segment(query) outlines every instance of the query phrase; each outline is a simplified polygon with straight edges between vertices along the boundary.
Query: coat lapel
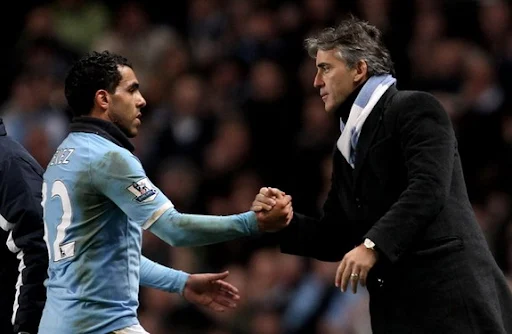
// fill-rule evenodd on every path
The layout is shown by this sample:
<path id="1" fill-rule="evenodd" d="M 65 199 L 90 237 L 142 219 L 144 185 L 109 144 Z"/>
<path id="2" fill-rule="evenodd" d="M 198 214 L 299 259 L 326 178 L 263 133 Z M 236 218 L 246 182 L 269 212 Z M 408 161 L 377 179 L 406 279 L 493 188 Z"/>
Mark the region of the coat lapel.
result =
<path id="1" fill-rule="evenodd" d="M 380 126 L 388 97 L 397 89 L 393 86 L 388 89 L 377 103 L 363 125 L 360 136 L 357 143 L 354 171 L 354 181 L 357 182 L 358 177 L 367 155 L 370 147 Z"/>

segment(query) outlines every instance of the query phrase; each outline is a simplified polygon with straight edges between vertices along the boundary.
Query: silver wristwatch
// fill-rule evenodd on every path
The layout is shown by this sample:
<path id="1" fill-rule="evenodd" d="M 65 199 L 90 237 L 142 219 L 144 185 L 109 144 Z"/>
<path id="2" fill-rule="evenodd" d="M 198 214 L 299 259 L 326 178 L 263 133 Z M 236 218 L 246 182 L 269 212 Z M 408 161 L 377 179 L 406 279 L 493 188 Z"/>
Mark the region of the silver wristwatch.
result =
<path id="1" fill-rule="evenodd" d="M 366 248 L 375 251 L 375 243 L 371 240 L 368 238 L 366 238 L 363 243 Z"/>

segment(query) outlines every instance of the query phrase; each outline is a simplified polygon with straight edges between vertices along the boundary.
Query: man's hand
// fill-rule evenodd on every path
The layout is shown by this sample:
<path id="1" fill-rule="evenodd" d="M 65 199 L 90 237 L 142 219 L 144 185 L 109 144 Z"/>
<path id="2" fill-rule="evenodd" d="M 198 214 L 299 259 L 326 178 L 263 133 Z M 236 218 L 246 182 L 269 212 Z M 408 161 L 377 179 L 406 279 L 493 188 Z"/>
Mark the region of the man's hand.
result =
<path id="1" fill-rule="evenodd" d="M 335 281 L 336 287 L 341 287 L 341 291 L 345 292 L 350 281 L 353 293 L 357 293 L 357 286 L 359 282 L 362 286 L 366 286 L 366 281 L 368 273 L 375 264 L 378 258 L 378 253 L 374 250 L 368 249 L 362 244 L 345 254 L 337 270 Z"/>
<path id="2" fill-rule="evenodd" d="M 190 302 L 199 305 L 205 306 L 217 312 L 223 312 L 227 308 L 235 308 L 237 305 L 236 301 L 240 298 L 238 289 L 227 282 L 223 281 L 230 273 L 226 271 L 222 273 L 212 274 L 191 274 L 186 283 L 183 292 L 183 297 Z"/>
<path id="3" fill-rule="evenodd" d="M 267 232 L 275 232 L 287 226 L 293 217 L 293 209 L 291 201 L 291 196 L 287 195 L 279 189 L 263 187 L 256 196 L 252 204 L 251 208 L 256 214 L 260 231 Z"/>

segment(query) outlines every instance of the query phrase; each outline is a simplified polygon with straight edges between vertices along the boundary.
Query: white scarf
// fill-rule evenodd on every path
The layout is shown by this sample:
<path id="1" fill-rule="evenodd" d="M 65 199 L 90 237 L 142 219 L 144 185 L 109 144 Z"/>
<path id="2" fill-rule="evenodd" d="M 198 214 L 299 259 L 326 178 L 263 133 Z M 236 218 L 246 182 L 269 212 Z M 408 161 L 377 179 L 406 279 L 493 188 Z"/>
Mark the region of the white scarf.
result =
<path id="1" fill-rule="evenodd" d="M 346 124 L 344 124 L 340 117 L 340 124 L 341 134 L 337 142 L 337 147 L 350 165 L 354 168 L 356 156 L 355 155 L 357 144 L 361 130 L 366 119 L 375 105 L 390 86 L 394 84 L 397 80 L 391 75 L 387 74 L 385 75 L 373 76 L 368 79 L 357 96 L 351 108 L 349 116 Z"/>

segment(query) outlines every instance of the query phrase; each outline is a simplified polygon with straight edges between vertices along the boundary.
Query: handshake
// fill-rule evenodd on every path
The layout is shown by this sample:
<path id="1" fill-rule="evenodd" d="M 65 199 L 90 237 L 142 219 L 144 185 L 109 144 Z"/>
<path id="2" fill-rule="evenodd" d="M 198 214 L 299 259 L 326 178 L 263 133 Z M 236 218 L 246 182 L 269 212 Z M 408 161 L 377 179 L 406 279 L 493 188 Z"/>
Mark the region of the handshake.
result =
<path id="1" fill-rule="evenodd" d="M 259 230 L 263 232 L 276 232 L 282 229 L 288 225 L 293 217 L 293 213 L 292 200 L 291 196 L 287 195 L 282 191 L 276 188 L 267 187 L 263 187 L 256 196 L 250 209 L 255 212 L 258 223 Z"/>

